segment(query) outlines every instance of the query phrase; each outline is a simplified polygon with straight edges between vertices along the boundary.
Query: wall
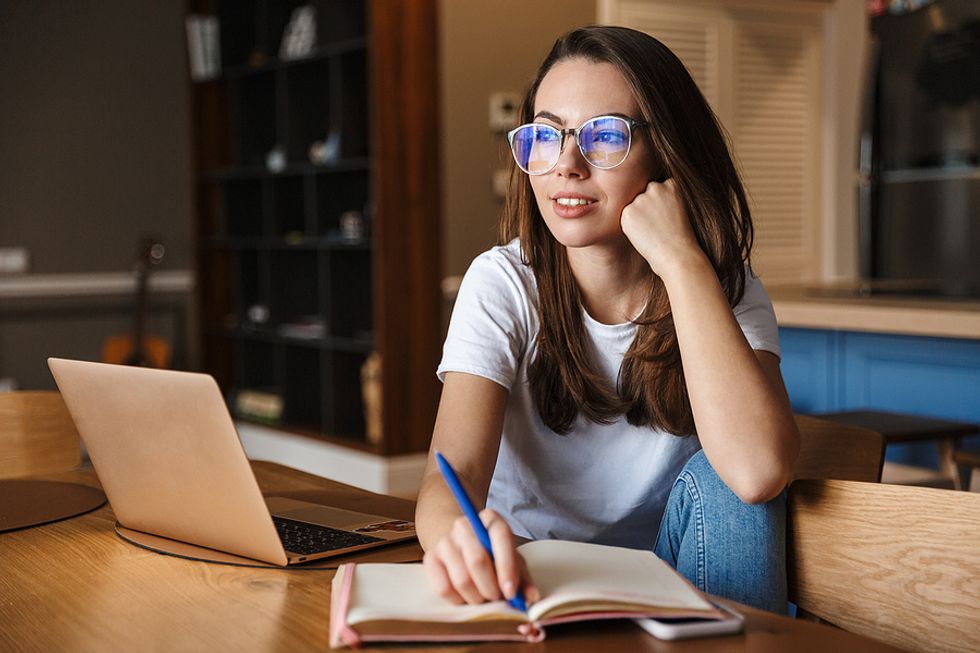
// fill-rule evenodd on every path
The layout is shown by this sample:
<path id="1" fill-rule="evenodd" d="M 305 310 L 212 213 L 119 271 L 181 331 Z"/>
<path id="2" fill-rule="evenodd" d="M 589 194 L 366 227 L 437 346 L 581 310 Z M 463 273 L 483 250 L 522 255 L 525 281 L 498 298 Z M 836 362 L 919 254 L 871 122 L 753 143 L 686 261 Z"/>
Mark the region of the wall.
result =
<path id="1" fill-rule="evenodd" d="M 489 95 L 497 91 L 523 92 L 557 37 L 573 28 L 594 23 L 596 14 L 595 0 L 496 0 L 491 3 L 454 0 L 442 0 L 439 7 L 441 102 L 441 120 L 444 126 L 442 148 L 443 276 L 463 274 L 474 257 L 495 243 L 497 221 L 503 203 L 492 194 L 491 175 L 493 170 L 503 166 L 510 155 L 501 137 L 492 135 L 489 128 Z"/>
<path id="2" fill-rule="evenodd" d="M 31 250 L 34 272 L 80 272 L 130 269 L 140 233 L 146 230 L 158 232 L 168 246 L 167 268 L 190 266 L 191 175 L 189 171 L 188 90 L 184 50 L 182 1 L 104 2 L 89 0 L 69 3 L 46 1 L 0 3 L 0 83 L 5 99 L 0 106 L 0 245 L 25 245 Z"/>
<path id="3" fill-rule="evenodd" d="M 862 100 L 870 38 L 868 22 L 863 2 L 852 0 L 836 0 L 825 14 L 824 66 L 828 74 L 823 91 L 825 122 L 823 126 L 824 146 L 823 195 L 821 276 L 823 280 L 857 279 L 858 273 L 858 230 L 856 177 Z"/>
<path id="4" fill-rule="evenodd" d="M 29 248 L 32 274 L 116 272 L 129 275 L 143 233 L 157 234 L 168 247 L 162 270 L 178 271 L 193 267 L 192 230 L 192 177 L 190 169 L 189 95 L 183 22 L 184 4 L 181 0 L 126 0 L 0 2 L 0 168 L 0 247 L 19 246 Z M 0 297 L 0 377 L 17 377 L 22 388 L 51 384 L 43 363 L 43 352 L 92 356 L 105 334 L 128 329 L 128 300 L 113 310 L 73 305 L 67 321 L 56 293 L 30 305 L 30 312 L 18 312 L 5 292 Z"/>

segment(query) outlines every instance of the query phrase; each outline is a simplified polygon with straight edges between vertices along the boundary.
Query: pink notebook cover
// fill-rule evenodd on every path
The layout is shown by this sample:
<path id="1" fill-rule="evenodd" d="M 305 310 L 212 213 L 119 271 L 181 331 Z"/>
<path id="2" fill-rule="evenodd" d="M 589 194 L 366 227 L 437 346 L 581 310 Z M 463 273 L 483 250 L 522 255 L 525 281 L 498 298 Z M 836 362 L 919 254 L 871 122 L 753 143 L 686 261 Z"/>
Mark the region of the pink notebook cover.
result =
<path id="1" fill-rule="evenodd" d="M 365 643 L 378 642 L 466 642 L 489 641 L 514 641 L 539 642 L 545 639 L 545 626 L 582 621 L 589 621 L 602 619 L 635 618 L 656 616 L 655 612 L 646 613 L 610 611 L 606 612 L 588 612 L 569 615 L 528 623 L 530 629 L 526 635 L 516 630 L 513 635 L 464 633 L 459 635 L 435 635 L 422 632 L 409 635 L 386 635 L 382 634 L 362 635 L 346 622 L 349 607 L 356 563 L 341 565 L 337 572 L 341 577 L 341 591 L 332 593 L 331 600 L 329 641 L 332 648 L 348 647 L 357 648 Z M 704 614 L 693 614 L 690 616 L 704 616 Z"/>

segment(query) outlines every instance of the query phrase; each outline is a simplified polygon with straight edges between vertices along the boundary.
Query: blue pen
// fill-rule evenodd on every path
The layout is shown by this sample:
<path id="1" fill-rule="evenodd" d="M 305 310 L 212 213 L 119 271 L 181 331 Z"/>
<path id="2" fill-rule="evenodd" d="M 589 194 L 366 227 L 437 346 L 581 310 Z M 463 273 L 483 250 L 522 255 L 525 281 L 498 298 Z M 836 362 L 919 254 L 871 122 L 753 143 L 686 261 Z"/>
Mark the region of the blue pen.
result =
<path id="1" fill-rule="evenodd" d="M 489 534 L 479 517 L 472 503 L 451 466 L 441 453 L 437 451 L 435 456 L 442 474 L 461 509 L 470 523 L 482 545 L 492 560 L 494 559 Z M 507 601 L 511 606 L 523 612 L 528 611 L 522 589 L 518 588 L 515 596 Z"/>

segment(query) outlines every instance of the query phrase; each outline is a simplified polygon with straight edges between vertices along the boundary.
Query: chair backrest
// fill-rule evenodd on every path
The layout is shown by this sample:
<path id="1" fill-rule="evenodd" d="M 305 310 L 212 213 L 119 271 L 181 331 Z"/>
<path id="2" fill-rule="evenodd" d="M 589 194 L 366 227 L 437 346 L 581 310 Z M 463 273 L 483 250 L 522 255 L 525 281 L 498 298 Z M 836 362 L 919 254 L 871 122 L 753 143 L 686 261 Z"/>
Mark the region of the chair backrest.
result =
<path id="1" fill-rule="evenodd" d="M 875 431 L 802 415 L 795 415 L 801 438 L 800 453 L 791 473 L 791 480 L 804 479 L 833 479 L 878 482 L 881 477 L 885 445 L 883 436 Z"/>
<path id="2" fill-rule="evenodd" d="M 803 480 L 790 487 L 788 514 L 788 558 L 789 598 L 803 610 L 840 627 L 911 651 L 980 651 L 980 494 L 917 487 L 832 480 Z"/>
<path id="3" fill-rule="evenodd" d="M 9 478 L 49 473 L 68 470 L 78 466 L 81 460 L 79 436 L 60 393 L 53 391 L 19 391 L 15 392 L 0 393 L 0 478 Z"/>

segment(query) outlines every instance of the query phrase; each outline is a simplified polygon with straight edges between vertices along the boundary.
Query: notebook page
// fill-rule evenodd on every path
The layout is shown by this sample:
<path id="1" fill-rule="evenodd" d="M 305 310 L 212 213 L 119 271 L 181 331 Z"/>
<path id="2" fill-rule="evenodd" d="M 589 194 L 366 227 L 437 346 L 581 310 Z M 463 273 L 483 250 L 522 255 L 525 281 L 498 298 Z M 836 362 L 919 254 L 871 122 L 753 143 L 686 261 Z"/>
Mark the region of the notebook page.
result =
<path id="1" fill-rule="evenodd" d="M 534 620 L 551 609 L 564 603 L 580 601 L 608 599 L 667 608 L 713 611 L 713 607 L 666 563 L 651 552 L 585 543 L 553 540 L 541 540 L 522 545 L 519 550 L 527 562 L 532 578 L 540 590 L 543 598 L 529 609 L 529 616 Z"/>
<path id="2" fill-rule="evenodd" d="M 523 615 L 503 601 L 499 601 L 475 605 L 455 605 L 435 594 L 421 564 L 357 564 L 353 578 L 352 594 L 347 620 L 350 625 L 377 620 L 395 620 L 459 622 L 492 618 L 512 619 L 516 622 L 526 621 Z"/>

